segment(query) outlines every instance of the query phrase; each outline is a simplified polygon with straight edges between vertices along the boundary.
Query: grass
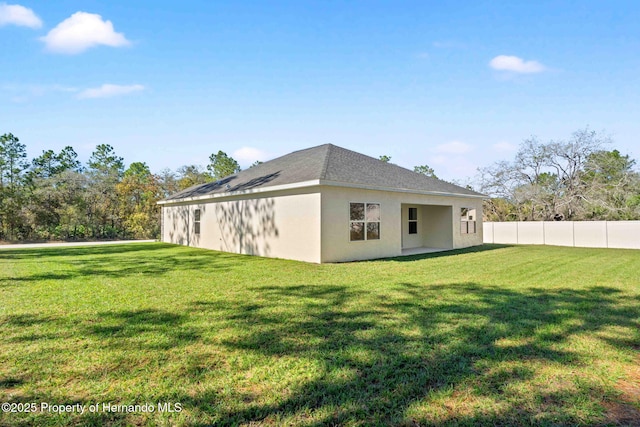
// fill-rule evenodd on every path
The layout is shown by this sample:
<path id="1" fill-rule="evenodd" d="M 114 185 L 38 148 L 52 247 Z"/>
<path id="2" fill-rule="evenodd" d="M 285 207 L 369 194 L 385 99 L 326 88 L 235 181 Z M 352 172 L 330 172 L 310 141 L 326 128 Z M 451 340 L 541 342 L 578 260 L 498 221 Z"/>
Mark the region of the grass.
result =
<path id="1" fill-rule="evenodd" d="M 491 245 L 466 250 L 360 263 L 321 265 L 234 255 L 156 243 L 93 247 L 7 250 L 0 251 L 0 402 L 21 403 L 155 405 L 156 411 L 73 413 L 0 413 L 0 425 L 304 425 L 499 426 L 640 425 L 640 251 Z M 157 403 L 180 404 L 181 412 L 158 412 Z"/>

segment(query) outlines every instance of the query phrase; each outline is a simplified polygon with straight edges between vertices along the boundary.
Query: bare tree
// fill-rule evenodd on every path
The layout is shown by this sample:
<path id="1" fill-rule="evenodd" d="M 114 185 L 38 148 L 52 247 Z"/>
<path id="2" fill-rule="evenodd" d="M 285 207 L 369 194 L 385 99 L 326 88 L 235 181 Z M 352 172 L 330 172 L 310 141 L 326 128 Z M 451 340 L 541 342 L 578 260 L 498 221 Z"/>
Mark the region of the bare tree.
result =
<path id="1" fill-rule="evenodd" d="M 535 136 L 523 141 L 513 161 L 501 161 L 480 170 L 481 191 L 502 200 L 488 205 L 487 212 L 496 217 L 508 217 L 518 220 L 548 220 L 559 217 L 567 219 L 626 218 L 638 217 L 634 195 L 638 193 L 638 174 L 632 170 L 634 161 L 616 151 L 604 151 L 603 147 L 612 142 L 609 136 L 585 128 L 574 132 L 568 140 L 553 140 L 542 144 Z M 510 203 L 513 208 L 506 208 Z"/>

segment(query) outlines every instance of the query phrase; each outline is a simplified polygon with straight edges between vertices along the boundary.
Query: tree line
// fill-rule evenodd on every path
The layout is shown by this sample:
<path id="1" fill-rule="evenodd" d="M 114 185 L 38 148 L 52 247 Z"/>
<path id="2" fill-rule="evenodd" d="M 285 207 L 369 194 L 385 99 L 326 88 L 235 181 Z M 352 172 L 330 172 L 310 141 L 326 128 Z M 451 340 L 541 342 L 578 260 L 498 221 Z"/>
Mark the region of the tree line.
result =
<path id="1" fill-rule="evenodd" d="M 492 197 L 484 203 L 484 218 L 489 221 L 590 220 L 640 220 L 640 173 L 634 169 L 636 161 L 614 149 L 606 149 L 612 142 L 610 137 L 587 128 L 574 132 L 569 139 L 542 142 L 536 137 L 529 138 L 522 142 L 513 160 L 497 162 L 488 167 L 479 169 L 479 190 Z"/>
<path id="2" fill-rule="evenodd" d="M 241 171 L 239 163 L 221 150 L 210 155 L 207 166 L 185 165 L 174 171 L 166 169 L 154 174 L 145 162 L 133 162 L 125 169 L 124 159 L 116 154 L 114 148 L 107 144 L 98 144 L 85 165 L 80 162 L 74 149 L 68 146 L 59 151 L 45 150 L 37 158 L 27 159 L 26 147 L 12 133 L 0 135 L 0 240 L 50 240 L 137 238 L 158 238 L 160 231 L 160 209 L 156 202 L 185 188 L 219 179 Z M 611 139 L 587 128 L 576 132 L 568 139 L 540 142 L 535 136 L 523 141 L 513 160 L 497 162 L 488 167 L 479 169 L 476 189 L 490 196 L 484 207 L 484 220 L 495 221 L 574 220 L 640 220 L 640 173 L 634 169 L 636 161 L 616 150 L 605 150 Z M 415 166 L 414 171 L 436 178 L 435 171 L 427 165 Z M 391 156 L 379 156 L 382 161 L 390 161 Z"/>
<path id="3" fill-rule="evenodd" d="M 89 239 L 144 238 L 158 238 L 160 231 L 160 207 L 155 203 L 171 194 L 194 185 L 208 182 L 239 171 L 239 163 L 221 151 L 212 154 L 206 169 L 197 165 L 185 165 L 174 171 L 166 169 L 157 174 L 152 173 L 146 162 L 133 162 L 125 169 L 124 159 L 116 154 L 114 148 L 107 144 L 98 144 L 85 165 L 80 162 L 74 148 L 67 146 L 58 152 L 46 150 L 31 160 L 27 159 L 26 146 L 13 134 L 7 133 L 0 136 L 0 240 L 66 240 Z"/>

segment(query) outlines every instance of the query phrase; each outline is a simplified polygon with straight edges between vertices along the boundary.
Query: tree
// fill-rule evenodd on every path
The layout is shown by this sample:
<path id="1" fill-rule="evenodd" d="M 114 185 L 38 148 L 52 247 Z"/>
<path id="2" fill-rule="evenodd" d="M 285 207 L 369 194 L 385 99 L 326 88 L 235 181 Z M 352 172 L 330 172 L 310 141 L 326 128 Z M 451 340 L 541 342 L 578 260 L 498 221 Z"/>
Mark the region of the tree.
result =
<path id="1" fill-rule="evenodd" d="M 218 153 L 211 154 L 209 158 L 210 162 L 207 168 L 214 180 L 218 180 L 227 176 L 232 175 L 241 171 L 239 163 L 234 159 L 222 151 L 218 151 Z"/>
<path id="2" fill-rule="evenodd" d="M 602 150 L 593 152 L 588 156 L 585 166 L 585 178 L 608 183 L 617 183 L 633 173 L 633 167 L 637 161 L 630 159 L 629 155 L 622 155 L 618 150 L 606 151 Z"/>
<path id="3" fill-rule="evenodd" d="M 608 151 L 601 150 L 593 153 L 588 157 L 582 177 L 583 184 L 586 189 L 585 194 L 585 208 L 587 218 L 598 218 L 610 220 L 628 220 L 640 217 L 639 201 L 640 197 L 640 175 L 632 169 L 636 162 L 627 155 L 622 155 L 618 150 Z"/>
<path id="4" fill-rule="evenodd" d="M 56 172 L 56 167 L 57 159 L 54 150 L 46 150 L 38 157 L 32 160 L 32 167 L 29 175 L 31 179 L 38 178 L 47 178 L 54 175 Z"/>
<path id="5" fill-rule="evenodd" d="M 26 147 L 12 134 L 0 135 L 0 239 L 25 239 L 34 237 L 48 239 L 111 238 L 128 236 L 139 237 L 156 237 L 160 227 L 159 207 L 155 203 L 161 198 L 177 190 L 176 174 L 167 170 L 162 178 L 152 174 L 148 165 L 143 162 L 134 162 L 125 171 L 123 158 L 115 154 L 113 147 L 107 144 L 98 145 L 87 163 L 87 169 L 83 169 L 73 148 L 68 146 L 57 153 L 53 150 L 45 150 L 31 161 L 27 161 Z M 201 172 L 197 177 L 205 182 L 212 178 L 205 172 Z"/>
<path id="6" fill-rule="evenodd" d="M 259 165 L 263 163 L 262 161 L 257 160 L 248 167 L 251 168 Z"/>
<path id="7" fill-rule="evenodd" d="M 116 155 L 112 146 L 108 144 L 99 144 L 89 159 L 88 164 L 90 170 L 94 173 L 99 173 L 103 175 L 107 175 L 111 174 L 117 177 L 121 176 L 124 170 L 124 159 Z"/>
<path id="8" fill-rule="evenodd" d="M 146 163 L 134 161 L 124 173 L 123 179 L 115 186 L 119 199 L 119 216 L 125 229 L 125 233 L 136 238 L 146 238 L 155 237 L 159 234 L 160 211 L 157 201 L 162 197 L 162 190 L 160 186 L 158 177 L 152 174 Z"/>
<path id="9" fill-rule="evenodd" d="M 584 200 L 584 190 L 581 179 L 587 161 L 594 152 L 601 150 L 604 145 L 611 143 L 611 139 L 594 131 L 587 128 L 574 132 L 568 141 L 551 141 L 547 146 L 548 154 L 548 166 L 553 170 L 560 181 L 560 186 L 562 193 L 560 209 L 567 219 L 573 218 L 578 204 Z"/>
<path id="10" fill-rule="evenodd" d="M 174 173 L 170 168 L 165 168 L 158 173 L 158 182 L 160 186 L 162 193 L 163 197 L 167 197 L 172 194 L 176 193 L 179 189 L 175 171 Z"/>
<path id="11" fill-rule="evenodd" d="M 0 135 L 0 234 L 6 238 L 13 239 L 20 237 L 20 230 L 24 225 L 24 218 L 22 214 L 22 209 L 26 199 L 26 195 L 24 185 L 24 173 L 28 165 L 25 145 L 19 142 L 19 139 L 10 133 Z"/>
<path id="12" fill-rule="evenodd" d="M 559 215 L 567 219 L 613 219 L 622 216 L 628 219 L 638 214 L 633 206 L 634 183 L 638 174 L 632 171 L 634 161 L 616 151 L 604 151 L 601 147 L 612 142 L 609 137 L 586 128 L 573 133 L 569 139 L 542 143 L 533 136 L 522 143 L 513 162 L 502 161 L 481 170 L 482 191 L 502 200 L 493 207 L 499 206 L 501 212 L 508 212 L 509 217 L 518 220 L 550 220 Z M 506 204 L 511 204 L 514 209 L 504 209 Z"/>
<path id="13" fill-rule="evenodd" d="M 435 173 L 434 169 L 425 164 L 426 165 L 416 166 L 414 168 L 414 172 L 426 175 L 427 176 L 434 178 L 438 178 Z"/>
<path id="14" fill-rule="evenodd" d="M 503 198 L 492 198 L 483 201 L 483 212 L 485 221 L 503 222 L 504 221 L 513 221 L 518 219 L 514 204 Z"/>
<path id="15" fill-rule="evenodd" d="M 90 232 L 90 223 L 88 217 L 88 197 L 90 182 L 88 175 L 81 171 L 69 169 L 56 175 L 51 179 L 56 190 L 56 196 L 59 200 L 56 212 L 59 218 L 59 222 L 53 230 L 53 237 L 61 239 L 75 239 L 88 237 Z"/>
<path id="16" fill-rule="evenodd" d="M 57 154 L 52 150 L 43 150 L 43 152 L 40 156 L 33 159 L 31 169 L 29 173 L 30 179 L 37 178 L 48 178 L 67 170 L 81 171 L 81 164 L 77 159 L 77 154 L 72 147 L 67 146 Z"/>
<path id="17" fill-rule="evenodd" d="M 149 166 L 144 162 L 132 162 L 129 167 L 124 173 L 124 178 L 133 177 L 138 180 L 143 181 L 148 179 L 152 176 Z"/>
<path id="18" fill-rule="evenodd" d="M 123 235 L 122 219 L 118 215 L 118 197 L 116 193 L 116 186 L 124 174 L 124 159 L 116 155 L 113 147 L 107 144 L 99 144 L 88 160 L 88 175 L 90 182 L 86 197 L 88 222 L 91 236 L 101 238 L 113 238 Z"/>
<path id="19" fill-rule="evenodd" d="M 23 172 L 28 166 L 26 150 L 26 146 L 18 141 L 20 140 L 12 134 L 8 133 L 0 136 L 0 187 L 4 188 L 7 187 L 12 188 L 20 184 Z"/>
<path id="20" fill-rule="evenodd" d="M 204 184 L 213 180 L 212 175 L 205 171 L 203 171 L 201 166 L 197 165 L 185 165 L 178 168 L 177 172 L 178 176 L 177 183 L 177 189 L 182 190 L 190 187 L 194 185 Z M 172 192 L 168 193 L 171 194 Z"/>
<path id="21" fill-rule="evenodd" d="M 66 147 L 62 149 L 58 155 L 59 167 L 59 171 L 69 171 L 82 172 L 83 168 L 80 161 L 76 159 L 78 156 L 74 149 L 70 146 L 66 146 Z"/>
<path id="22" fill-rule="evenodd" d="M 68 235 L 62 236 L 59 228 L 61 221 L 60 213 L 66 200 L 62 196 L 64 182 L 56 178 L 65 172 L 80 172 L 81 165 L 77 158 L 77 153 L 68 145 L 57 154 L 52 150 L 44 150 L 41 155 L 33 159 L 31 167 L 28 173 L 29 198 L 28 209 L 28 218 L 32 233 L 38 238 L 68 238 Z"/>
<path id="23" fill-rule="evenodd" d="M 381 155 L 380 157 L 379 155 L 379 160 L 386 163 L 390 162 L 391 158 L 391 156 L 385 155 Z"/>

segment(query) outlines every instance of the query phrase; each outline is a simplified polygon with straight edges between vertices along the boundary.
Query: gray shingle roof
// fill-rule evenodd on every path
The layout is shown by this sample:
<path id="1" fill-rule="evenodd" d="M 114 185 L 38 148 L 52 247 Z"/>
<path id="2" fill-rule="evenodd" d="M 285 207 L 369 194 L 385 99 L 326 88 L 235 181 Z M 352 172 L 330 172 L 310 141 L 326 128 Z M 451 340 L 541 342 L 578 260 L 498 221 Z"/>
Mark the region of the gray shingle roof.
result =
<path id="1" fill-rule="evenodd" d="M 181 191 L 164 200 L 170 201 L 223 193 L 276 186 L 314 180 L 324 180 L 339 183 L 378 187 L 390 190 L 416 190 L 422 192 L 448 193 L 475 196 L 482 196 L 481 194 L 447 182 L 420 174 L 390 163 L 386 163 L 371 157 L 330 144 L 326 144 L 290 153 L 211 183 L 197 185 Z"/>

